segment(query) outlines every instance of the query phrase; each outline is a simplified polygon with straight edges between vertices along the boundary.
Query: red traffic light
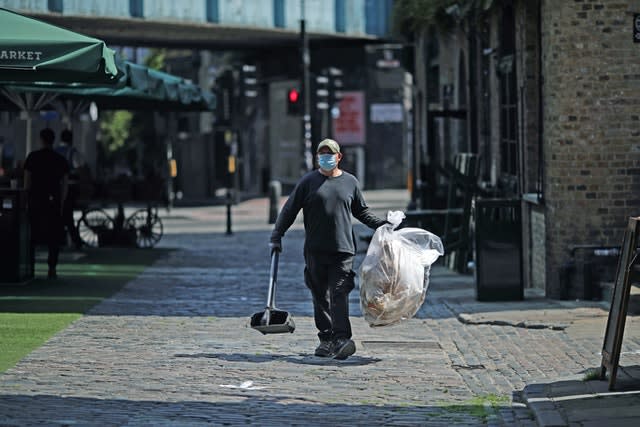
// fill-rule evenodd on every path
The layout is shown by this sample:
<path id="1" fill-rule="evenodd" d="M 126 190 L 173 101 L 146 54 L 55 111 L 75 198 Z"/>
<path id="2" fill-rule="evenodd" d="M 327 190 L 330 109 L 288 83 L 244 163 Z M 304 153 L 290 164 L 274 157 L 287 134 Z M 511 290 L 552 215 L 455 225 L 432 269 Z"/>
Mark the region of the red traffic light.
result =
<path id="1" fill-rule="evenodd" d="M 300 95 L 299 91 L 295 89 L 290 89 L 288 93 L 288 98 L 289 102 L 294 103 L 298 102 Z"/>
<path id="2" fill-rule="evenodd" d="M 303 104 L 302 100 L 303 100 L 302 92 L 296 88 L 290 88 L 287 92 L 287 114 L 299 116 L 299 115 L 303 114 Z"/>

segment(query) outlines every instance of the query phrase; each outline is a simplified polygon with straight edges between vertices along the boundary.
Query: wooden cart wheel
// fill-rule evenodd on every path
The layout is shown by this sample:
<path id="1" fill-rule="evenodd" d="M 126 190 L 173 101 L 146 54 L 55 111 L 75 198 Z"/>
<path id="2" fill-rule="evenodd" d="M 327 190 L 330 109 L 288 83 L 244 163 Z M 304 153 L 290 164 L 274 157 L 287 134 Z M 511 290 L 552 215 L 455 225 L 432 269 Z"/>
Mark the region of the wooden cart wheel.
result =
<path id="1" fill-rule="evenodd" d="M 126 229 L 136 229 L 136 243 L 139 248 L 150 248 L 156 245 L 163 235 L 163 227 L 161 219 L 155 212 L 144 209 L 139 209 L 127 218 L 125 225 Z"/>
<path id="2" fill-rule="evenodd" d="M 113 228 L 113 220 L 105 211 L 99 208 L 90 208 L 92 209 L 85 210 L 77 223 L 77 229 L 80 238 L 85 245 L 96 248 L 99 244 L 99 233 L 114 229 Z"/>

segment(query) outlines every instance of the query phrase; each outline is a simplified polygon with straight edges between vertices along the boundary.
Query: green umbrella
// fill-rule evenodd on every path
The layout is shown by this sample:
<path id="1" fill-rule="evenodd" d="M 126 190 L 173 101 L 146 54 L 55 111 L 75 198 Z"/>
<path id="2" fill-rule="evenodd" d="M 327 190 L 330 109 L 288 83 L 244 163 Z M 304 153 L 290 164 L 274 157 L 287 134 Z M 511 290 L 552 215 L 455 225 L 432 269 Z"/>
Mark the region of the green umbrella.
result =
<path id="1" fill-rule="evenodd" d="M 27 82 L 37 81 L 67 83 L 108 83 L 117 81 L 118 71 L 115 60 L 115 52 L 107 47 L 103 41 L 90 37 L 0 8 L 0 81 Z"/>

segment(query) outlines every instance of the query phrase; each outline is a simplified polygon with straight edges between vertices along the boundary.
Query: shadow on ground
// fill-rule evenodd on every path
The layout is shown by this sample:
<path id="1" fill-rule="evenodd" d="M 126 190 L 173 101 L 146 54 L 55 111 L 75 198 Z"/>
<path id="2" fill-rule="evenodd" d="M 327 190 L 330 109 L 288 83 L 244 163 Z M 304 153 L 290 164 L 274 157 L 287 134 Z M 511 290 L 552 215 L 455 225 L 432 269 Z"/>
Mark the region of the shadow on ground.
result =
<path id="1" fill-rule="evenodd" d="M 383 359 L 355 355 L 345 360 L 337 360 L 329 358 L 323 358 L 307 355 L 309 354 L 291 354 L 287 355 L 279 354 L 259 354 L 237 353 L 197 353 L 193 354 L 175 354 L 174 357 L 183 358 L 209 358 L 232 362 L 241 362 L 262 363 L 278 361 L 283 361 L 295 364 L 330 366 L 361 366 L 373 364 L 381 361 Z"/>
<path id="2" fill-rule="evenodd" d="M 193 390 L 193 399 L 188 401 L 173 401 L 135 400 L 100 398 L 62 397 L 47 395 L 0 395 L 0 424 L 5 425 L 68 425 L 72 424 L 93 425 L 157 425 L 161 424 L 182 425 L 202 424 L 225 425 L 319 425 L 333 426 L 343 424 L 362 426 L 379 425 L 484 425 L 501 408 L 488 406 L 480 402 L 475 404 L 407 406 L 375 405 L 365 402 L 349 404 L 343 403 L 323 403 L 315 401 L 311 398 L 282 395 L 272 389 L 258 390 L 225 389 L 212 385 L 205 389 Z M 228 399 L 230 402 L 207 402 L 213 394 L 216 399 Z"/>
<path id="3" fill-rule="evenodd" d="M 88 249 L 75 253 L 62 253 L 58 268 L 58 278 L 53 280 L 46 279 L 47 266 L 45 262 L 37 262 L 35 268 L 35 278 L 23 284 L 1 284 L 0 289 L 0 312 L 11 313 L 84 313 L 97 303 L 119 291 L 125 284 L 136 277 L 148 266 L 170 253 L 171 249 L 104 248 L 99 249 Z"/>

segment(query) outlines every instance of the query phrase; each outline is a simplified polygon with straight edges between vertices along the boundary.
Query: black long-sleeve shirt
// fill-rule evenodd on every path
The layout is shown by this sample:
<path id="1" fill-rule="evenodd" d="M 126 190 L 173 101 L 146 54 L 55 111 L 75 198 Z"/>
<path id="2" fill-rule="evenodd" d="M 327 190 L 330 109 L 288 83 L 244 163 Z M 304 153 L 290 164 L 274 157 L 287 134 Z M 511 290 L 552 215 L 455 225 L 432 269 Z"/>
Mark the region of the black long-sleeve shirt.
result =
<path id="1" fill-rule="evenodd" d="M 270 241 L 279 241 L 293 223 L 299 211 L 303 209 L 305 234 L 305 245 L 307 249 L 313 252 L 335 253 L 340 252 L 355 254 L 356 246 L 351 219 L 351 215 L 373 230 L 387 222 L 371 213 L 363 198 L 362 194 L 358 187 L 358 181 L 354 176 L 344 171 L 338 177 L 327 177 L 315 169 L 303 176 L 290 195 L 278 217 Z"/>

